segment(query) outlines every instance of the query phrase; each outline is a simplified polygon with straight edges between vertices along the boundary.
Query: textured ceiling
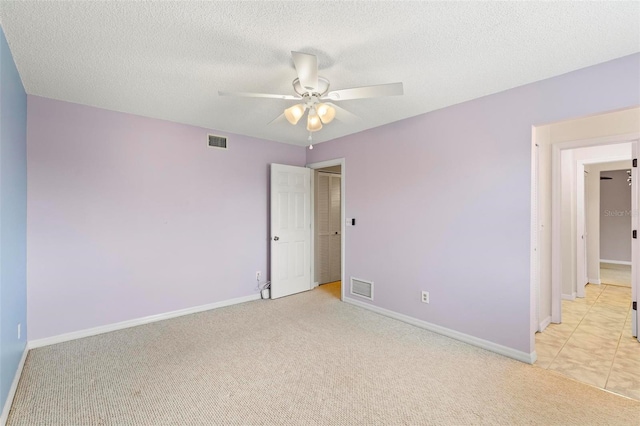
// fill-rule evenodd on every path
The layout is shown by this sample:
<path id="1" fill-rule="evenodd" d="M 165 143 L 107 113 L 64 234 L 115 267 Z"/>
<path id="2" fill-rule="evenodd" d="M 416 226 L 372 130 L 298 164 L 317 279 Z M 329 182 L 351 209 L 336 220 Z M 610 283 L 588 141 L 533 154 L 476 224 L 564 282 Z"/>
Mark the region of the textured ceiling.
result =
<path id="1" fill-rule="evenodd" d="M 302 121 L 295 127 L 285 122 L 267 124 L 296 101 L 219 97 L 218 90 L 293 94 L 291 82 L 296 76 L 290 54 L 291 49 L 318 55 L 320 75 L 329 79 L 333 89 L 402 81 L 406 95 L 391 98 L 344 101 L 338 104 L 361 117 L 359 123 L 349 125 L 335 121 L 313 135 L 315 143 L 342 136 L 640 51 L 640 2 L 204 2 L 1 2 L 0 19 L 28 94 L 36 95 L 305 146 L 308 134 Z"/>

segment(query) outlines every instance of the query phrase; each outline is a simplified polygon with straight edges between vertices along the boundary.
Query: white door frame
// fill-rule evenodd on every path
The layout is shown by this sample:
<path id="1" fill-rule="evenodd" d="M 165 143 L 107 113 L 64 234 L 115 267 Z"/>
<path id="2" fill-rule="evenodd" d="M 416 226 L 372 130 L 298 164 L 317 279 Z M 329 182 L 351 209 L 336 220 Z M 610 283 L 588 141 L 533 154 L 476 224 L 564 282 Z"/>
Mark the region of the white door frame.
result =
<path id="1" fill-rule="evenodd" d="M 540 243 L 539 232 L 539 173 L 539 151 L 540 147 L 538 143 L 537 132 L 535 125 L 532 129 L 531 160 L 531 223 L 530 250 L 531 254 L 530 263 L 531 267 L 530 274 L 530 310 L 530 329 L 531 333 L 530 340 L 532 349 L 535 347 L 535 333 L 538 331 L 540 322 L 540 281 L 541 269 L 539 243 Z"/>
<path id="2" fill-rule="evenodd" d="M 640 138 L 640 133 L 628 134 L 570 141 L 551 144 L 552 198 L 552 221 L 551 250 L 552 254 L 551 277 L 551 319 L 553 323 L 560 323 L 562 315 L 561 309 L 562 285 L 561 287 L 562 275 L 561 262 L 560 258 L 561 252 L 561 195 L 560 186 L 561 182 L 560 157 L 562 150 L 599 146 L 611 145 L 631 142 L 634 148 Z M 635 256 L 632 260 L 632 269 L 637 272 L 640 261 Z M 532 285 L 536 285 L 535 281 Z"/>
<path id="3" fill-rule="evenodd" d="M 632 300 L 633 301 L 640 302 L 640 240 L 636 239 L 632 239 Z M 636 189 L 632 193 L 632 230 L 640 231 L 639 205 L 640 199 L 640 185 L 638 181 L 639 176 L 638 167 L 631 167 L 632 189 Z M 640 316 L 637 309 L 631 311 L 632 335 L 635 335 L 637 340 L 640 342 Z M 632 159 L 638 159 L 640 139 L 632 143 Z"/>
<path id="4" fill-rule="evenodd" d="M 346 163 L 345 158 L 339 158 L 310 164 L 305 165 L 312 170 L 335 166 L 341 166 L 341 300 L 344 300 L 347 283 L 345 279 L 345 258 L 346 234 L 345 230 L 346 226 L 346 194 L 345 190 L 346 186 Z M 311 267 L 312 285 L 315 285 L 315 195 L 315 173 L 311 173 L 311 232 Z"/>
<path id="5" fill-rule="evenodd" d="M 585 297 L 585 289 L 588 279 L 586 272 L 586 220 L 585 163 L 579 160 L 576 165 L 576 174 L 575 178 L 576 188 L 576 275 L 576 295 L 581 298 Z"/>

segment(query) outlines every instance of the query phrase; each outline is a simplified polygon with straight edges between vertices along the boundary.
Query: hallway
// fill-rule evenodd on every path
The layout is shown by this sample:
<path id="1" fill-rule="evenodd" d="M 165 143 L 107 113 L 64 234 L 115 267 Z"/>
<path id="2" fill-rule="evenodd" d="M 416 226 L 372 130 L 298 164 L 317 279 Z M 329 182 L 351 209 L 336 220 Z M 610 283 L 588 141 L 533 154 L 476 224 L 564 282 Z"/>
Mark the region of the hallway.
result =
<path id="1" fill-rule="evenodd" d="M 562 300 L 562 324 L 551 324 L 541 333 L 536 333 L 536 350 L 538 359 L 535 365 L 542 368 L 553 370 L 582 382 L 632 398 L 640 400 L 640 343 L 631 334 L 631 288 L 612 285 L 597 285 L 589 284 L 585 287 L 586 297 L 572 301 Z"/>
<path id="2" fill-rule="evenodd" d="M 600 279 L 602 284 L 608 284 L 629 287 L 631 287 L 631 265 L 625 265 L 608 263 L 600 262 Z"/>

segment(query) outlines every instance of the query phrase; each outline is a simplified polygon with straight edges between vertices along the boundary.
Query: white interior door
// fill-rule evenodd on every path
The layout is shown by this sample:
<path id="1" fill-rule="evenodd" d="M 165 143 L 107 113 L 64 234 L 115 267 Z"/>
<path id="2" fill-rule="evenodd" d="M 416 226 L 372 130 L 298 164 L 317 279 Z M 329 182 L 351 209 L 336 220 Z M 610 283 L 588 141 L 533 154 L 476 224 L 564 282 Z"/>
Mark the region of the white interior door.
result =
<path id="1" fill-rule="evenodd" d="M 271 298 L 278 298 L 311 289 L 310 256 L 311 250 L 310 177 L 310 169 L 302 167 L 275 164 L 271 164 Z"/>

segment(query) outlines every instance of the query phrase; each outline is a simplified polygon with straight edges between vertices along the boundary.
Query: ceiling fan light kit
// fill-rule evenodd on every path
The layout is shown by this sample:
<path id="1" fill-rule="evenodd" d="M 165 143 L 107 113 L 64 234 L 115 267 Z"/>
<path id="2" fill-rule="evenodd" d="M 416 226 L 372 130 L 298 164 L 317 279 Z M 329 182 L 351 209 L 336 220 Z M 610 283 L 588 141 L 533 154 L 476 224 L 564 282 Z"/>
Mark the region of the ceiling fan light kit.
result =
<path id="1" fill-rule="evenodd" d="M 302 117 L 307 109 L 309 110 L 307 118 L 307 130 L 314 132 L 319 130 L 322 128 L 322 124 L 328 124 L 335 118 L 336 110 L 330 105 L 322 103 L 319 103 L 315 97 L 305 95 L 306 103 L 304 104 L 297 104 L 284 110 L 284 114 L 287 121 L 295 126 Z"/>
<path id="2" fill-rule="evenodd" d="M 292 125 L 296 125 L 300 119 L 304 114 L 306 107 L 302 104 L 297 104 L 289 108 L 285 109 L 284 113 L 286 118 Z"/>
<path id="3" fill-rule="evenodd" d="M 316 110 L 318 115 L 323 123 L 326 124 L 330 123 L 335 117 L 336 113 L 335 108 L 327 104 L 323 103 L 316 104 Z"/>
<path id="4" fill-rule="evenodd" d="M 318 75 L 317 56 L 305 53 L 292 51 L 293 61 L 298 77 L 294 79 L 292 85 L 297 96 L 240 92 L 218 92 L 222 96 L 234 96 L 283 99 L 297 99 L 303 102 L 284 109 L 284 116 L 290 124 L 296 125 L 308 109 L 306 129 L 310 132 L 315 132 L 321 130 L 324 124 L 329 124 L 335 117 L 342 121 L 353 122 L 357 117 L 353 114 L 333 104 L 320 102 L 326 99 L 337 101 L 399 95 L 403 94 L 403 83 L 394 83 L 337 90 L 329 92 L 330 82 L 325 78 Z"/>
<path id="5" fill-rule="evenodd" d="M 319 116 L 315 108 L 311 108 L 308 114 L 307 126 L 307 130 L 311 132 L 313 132 L 321 130 L 323 126 Z"/>

